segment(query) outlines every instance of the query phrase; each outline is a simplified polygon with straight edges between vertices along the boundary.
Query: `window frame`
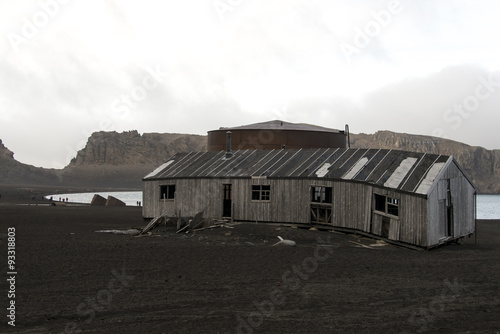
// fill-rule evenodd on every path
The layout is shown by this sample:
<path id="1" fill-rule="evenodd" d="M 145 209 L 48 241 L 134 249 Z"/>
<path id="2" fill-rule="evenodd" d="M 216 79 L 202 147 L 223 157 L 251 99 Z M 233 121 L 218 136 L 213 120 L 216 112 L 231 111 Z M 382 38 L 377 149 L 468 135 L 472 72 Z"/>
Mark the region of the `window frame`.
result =
<path id="1" fill-rule="evenodd" d="M 311 203 L 320 204 L 333 204 L 333 187 L 321 186 L 311 186 L 311 195 L 310 199 Z"/>
<path id="2" fill-rule="evenodd" d="M 252 185 L 251 192 L 251 201 L 254 202 L 270 202 L 271 198 L 271 188 L 270 184 L 265 184 L 263 185 Z"/>
<path id="3" fill-rule="evenodd" d="M 174 184 L 169 184 L 165 185 L 160 185 L 160 201 L 173 201 L 175 198 L 176 189 L 176 185 Z M 166 195 L 165 198 L 163 197 L 164 193 Z"/>
<path id="4" fill-rule="evenodd" d="M 400 198 L 392 197 L 385 195 L 374 193 L 374 212 L 381 214 L 399 218 Z M 381 207 L 383 203 L 383 211 Z"/>

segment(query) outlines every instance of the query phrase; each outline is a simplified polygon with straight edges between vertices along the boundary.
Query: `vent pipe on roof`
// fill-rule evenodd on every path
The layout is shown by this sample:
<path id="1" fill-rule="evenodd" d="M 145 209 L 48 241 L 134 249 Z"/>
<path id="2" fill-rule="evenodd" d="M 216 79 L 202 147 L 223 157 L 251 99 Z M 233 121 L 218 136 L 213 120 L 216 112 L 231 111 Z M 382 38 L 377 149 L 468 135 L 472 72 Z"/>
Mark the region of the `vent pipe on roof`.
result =
<path id="1" fill-rule="evenodd" d="M 350 142 L 349 127 L 347 123 L 345 126 L 345 132 L 347 136 L 347 148 L 350 148 Z"/>
<path id="2" fill-rule="evenodd" d="M 231 158 L 233 154 L 231 150 L 231 131 L 227 131 L 226 134 L 226 156 L 225 154 L 226 159 L 230 159 Z"/>

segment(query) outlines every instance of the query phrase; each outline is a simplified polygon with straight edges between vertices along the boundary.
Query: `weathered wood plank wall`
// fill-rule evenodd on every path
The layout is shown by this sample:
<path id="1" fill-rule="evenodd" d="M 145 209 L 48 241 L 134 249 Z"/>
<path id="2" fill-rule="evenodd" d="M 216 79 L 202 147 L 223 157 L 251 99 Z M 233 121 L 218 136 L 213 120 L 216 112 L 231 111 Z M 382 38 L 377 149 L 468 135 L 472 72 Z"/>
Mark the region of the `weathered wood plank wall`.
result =
<path id="1" fill-rule="evenodd" d="M 428 222 L 429 220 L 428 231 L 429 236 L 427 246 L 431 246 L 439 243 L 440 239 L 448 237 L 447 233 L 448 229 L 446 227 L 447 223 L 446 200 L 447 197 L 448 179 L 450 183 L 451 200 L 453 207 L 453 225 L 451 233 L 451 238 L 456 238 L 472 234 L 475 230 L 475 207 L 474 196 L 475 190 L 473 186 L 460 170 L 454 161 L 452 161 L 442 175 L 438 182 L 437 186 L 432 189 L 427 203 L 428 209 Z"/>
<path id="2" fill-rule="evenodd" d="M 389 219 L 388 238 L 394 240 L 425 247 L 437 244 L 446 232 L 444 219 L 445 215 L 442 204 L 446 197 L 446 180 L 450 180 L 452 193 L 454 222 L 453 231 L 455 237 L 467 235 L 474 232 L 475 226 L 474 188 L 453 161 L 442 175 L 440 182 L 427 197 L 374 186 L 364 183 L 317 179 L 267 179 L 262 177 L 256 178 L 187 179 L 153 180 L 144 182 L 143 209 L 143 216 L 147 218 L 155 217 L 163 213 L 170 215 L 192 216 L 203 210 L 205 218 L 221 218 L 223 209 L 223 184 L 232 184 L 232 219 L 263 222 L 311 223 L 311 187 L 317 186 L 332 187 L 332 225 L 364 231 L 378 235 L 382 235 L 382 218 Z M 374 194 L 378 194 L 400 200 L 398 217 L 374 211 Z M 270 201 L 252 201 L 252 185 L 271 185 Z M 160 185 L 176 185 L 175 200 L 160 200 Z"/>

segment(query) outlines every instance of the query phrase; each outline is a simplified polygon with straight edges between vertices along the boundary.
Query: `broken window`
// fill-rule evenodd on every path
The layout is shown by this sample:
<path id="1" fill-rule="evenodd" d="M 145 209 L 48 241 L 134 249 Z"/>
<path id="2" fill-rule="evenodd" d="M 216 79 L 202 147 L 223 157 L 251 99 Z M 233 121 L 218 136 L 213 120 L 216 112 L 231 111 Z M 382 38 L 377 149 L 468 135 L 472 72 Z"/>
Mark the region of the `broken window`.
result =
<path id="1" fill-rule="evenodd" d="M 253 185 L 252 188 L 252 200 L 255 201 L 270 201 L 270 185 Z"/>
<path id="2" fill-rule="evenodd" d="M 389 197 L 377 194 L 374 194 L 375 200 L 375 210 L 383 213 L 395 216 L 399 216 L 399 199 Z"/>
<path id="3" fill-rule="evenodd" d="M 175 197 L 175 185 L 164 185 L 160 186 L 160 198 L 161 200 L 166 199 L 174 199 Z"/>
<path id="4" fill-rule="evenodd" d="M 311 223 L 316 224 L 332 224 L 332 187 L 312 186 L 311 189 L 311 194 L 310 219 Z"/>
<path id="5" fill-rule="evenodd" d="M 380 211 L 385 213 L 385 207 L 386 197 L 381 195 L 375 194 L 375 210 Z"/>
<path id="6" fill-rule="evenodd" d="M 394 198 L 387 197 L 387 213 L 391 215 L 398 216 L 399 200 Z"/>
<path id="7" fill-rule="evenodd" d="M 315 203 L 327 203 L 331 204 L 332 202 L 332 187 L 327 187 L 314 186 L 312 189 L 311 201 Z"/>

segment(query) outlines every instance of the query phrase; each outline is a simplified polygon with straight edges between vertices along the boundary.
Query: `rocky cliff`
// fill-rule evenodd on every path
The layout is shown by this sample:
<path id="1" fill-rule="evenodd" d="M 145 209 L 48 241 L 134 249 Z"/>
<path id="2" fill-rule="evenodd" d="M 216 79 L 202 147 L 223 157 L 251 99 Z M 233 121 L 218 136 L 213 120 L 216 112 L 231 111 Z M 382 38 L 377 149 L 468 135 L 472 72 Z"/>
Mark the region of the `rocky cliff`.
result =
<path id="1" fill-rule="evenodd" d="M 121 132 L 98 132 L 91 135 L 86 145 L 65 169 L 59 170 L 38 168 L 17 162 L 14 158 L 14 154 L 0 142 L 0 183 L 40 184 L 82 186 L 97 188 L 142 188 L 142 178 L 177 152 L 200 151 L 206 150 L 206 136 L 179 134 L 146 133 L 141 135 L 137 131 Z M 388 131 L 380 131 L 373 134 L 351 134 L 351 148 L 383 148 L 453 155 L 474 183 L 480 193 L 500 193 L 500 150 L 487 150 L 481 147 L 474 147 L 458 142 L 434 137 L 396 133 Z"/>
<path id="2" fill-rule="evenodd" d="M 500 150 L 487 150 L 482 147 L 476 147 L 467 145 L 459 142 L 435 137 L 398 133 L 387 131 L 379 131 L 374 134 L 351 134 L 351 147 L 358 148 L 375 148 L 394 149 L 448 155 L 453 155 L 465 172 L 471 179 L 480 193 L 500 193 Z"/>
<path id="3" fill-rule="evenodd" d="M 96 188 L 107 188 L 140 189 L 142 185 L 142 178 L 163 162 L 169 157 L 179 152 L 202 151 L 206 149 L 206 136 L 179 134 L 170 134 L 148 133 L 141 135 L 137 131 L 121 132 L 98 132 L 92 134 L 84 148 L 78 152 L 76 157 L 62 170 L 40 168 L 20 163 L 14 159 L 14 153 L 6 148 L 0 139 L 0 184 L 45 185 Z"/>
<path id="4" fill-rule="evenodd" d="M 0 161 L 3 161 L 14 160 L 14 153 L 4 146 L 4 145 L 1 139 L 0 140 Z"/>
<path id="5" fill-rule="evenodd" d="M 92 134 L 84 148 L 78 152 L 76 157 L 71 161 L 69 166 L 100 165 L 133 165 L 156 164 L 162 163 L 169 157 L 179 152 L 200 151 L 206 150 L 206 136 L 202 136 L 181 134 L 172 134 L 146 133 L 141 135 L 136 131 L 131 131 L 122 133 L 112 132 L 97 132 Z"/>
<path id="6" fill-rule="evenodd" d="M 36 184 L 55 183 L 59 182 L 58 175 L 55 170 L 51 169 L 40 168 L 20 163 L 14 159 L 14 153 L 4 146 L 2 140 L 0 140 L 0 183 L 7 184 Z"/>
<path id="7" fill-rule="evenodd" d="M 86 184 L 95 187 L 142 188 L 142 178 L 171 156 L 179 152 L 202 151 L 206 149 L 206 136 L 179 134 L 146 133 L 141 136 L 136 130 L 122 133 L 112 132 L 97 132 L 92 134 L 85 146 L 62 172 L 64 181 L 74 184 Z"/>

